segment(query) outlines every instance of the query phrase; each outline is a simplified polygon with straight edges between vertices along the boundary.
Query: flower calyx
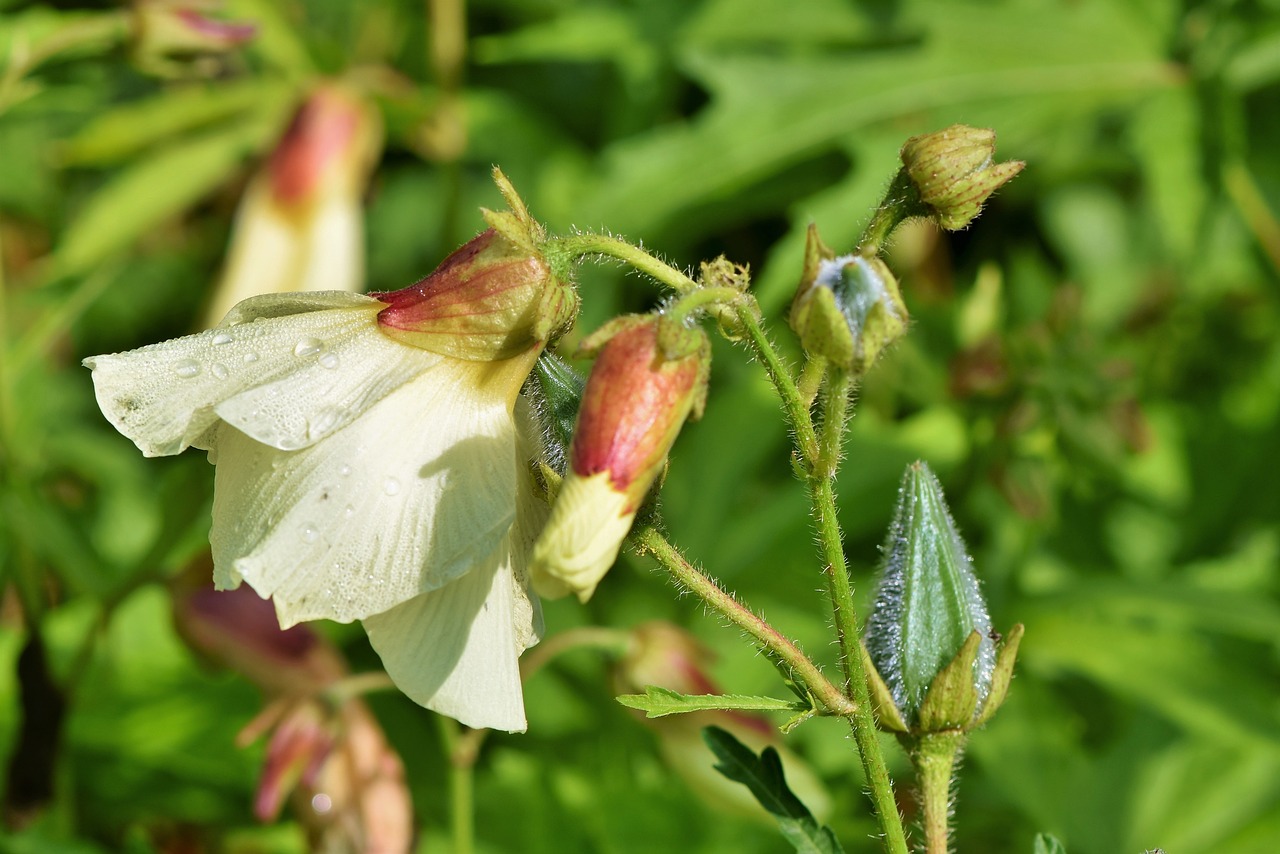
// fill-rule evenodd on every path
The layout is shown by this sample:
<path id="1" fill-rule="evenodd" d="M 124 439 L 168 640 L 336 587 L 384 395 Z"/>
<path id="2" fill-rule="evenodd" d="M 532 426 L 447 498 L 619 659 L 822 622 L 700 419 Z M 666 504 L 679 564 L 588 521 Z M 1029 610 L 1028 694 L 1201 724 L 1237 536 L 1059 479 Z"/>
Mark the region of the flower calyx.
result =
<path id="1" fill-rule="evenodd" d="M 685 420 L 702 416 L 710 363 L 710 343 L 700 328 L 670 324 L 665 317 L 645 315 L 616 318 L 583 341 L 582 350 L 597 357 L 584 388 L 563 481 L 546 525 L 532 552 L 531 571 L 535 589 L 548 598 L 573 592 L 585 602 L 612 565 L 624 539 L 653 485 L 665 469 L 667 456 Z"/>
<path id="2" fill-rule="evenodd" d="M 895 277 L 879 257 L 854 254 L 838 256 L 823 243 L 815 226 L 809 225 L 803 272 L 788 320 L 809 358 L 825 358 L 836 366 L 856 376 L 866 373 L 888 346 L 904 335 L 907 329 L 908 314 Z"/>
<path id="3" fill-rule="evenodd" d="M 546 237 L 541 225 L 534 221 L 504 175 L 495 169 L 495 179 L 512 209 L 504 212 L 483 212 L 490 227 L 447 257 L 431 275 L 400 291 L 371 294 L 388 305 L 377 317 L 382 332 L 397 340 L 435 353 L 471 361 L 493 361 L 507 359 L 554 341 L 572 325 L 578 310 L 578 296 L 566 277 L 556 274 L 541 249 Z"/>
<path id="4" fill-rule="evenodd" d="M 900 152 L 903 168 L 923 203 L 940 226 L 948 230 L 963 229 L 978 216 L 984 203 L 1001 186 L 1017 175 L 1026 165 L 1021 161 L 994 162 L 995 130 L 957 124 L 937 132 L 913 137 L 907 140 Z"/>
<path id="5" fill-rule="evenodd" d="M 998 645 L 968 554 L 946 506 L 940 485 L 924 462 L 909 465 L 902 482 L 897 510 L 885 545 L 880 584 L 866 630 L 863 649 L 873 705 L 880 728 L 911 739 L 944 732 L 966 733 L 988 721 L 1006 697 L 1023 628 L 1018 624 Z"/>

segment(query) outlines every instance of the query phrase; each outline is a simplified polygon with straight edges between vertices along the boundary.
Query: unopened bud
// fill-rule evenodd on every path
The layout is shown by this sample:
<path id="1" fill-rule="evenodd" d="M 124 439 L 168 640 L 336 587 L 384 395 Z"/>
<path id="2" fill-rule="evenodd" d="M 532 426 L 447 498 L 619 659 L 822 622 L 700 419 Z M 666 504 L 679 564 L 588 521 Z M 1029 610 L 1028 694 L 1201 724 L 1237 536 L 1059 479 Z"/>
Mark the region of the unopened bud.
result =
<path id="1" fill-rule="evenodd" d="M 710 362 L 710 345 L 704 333 L 696 328 L 682 328 L 661 336 L 666 347 L 659 347 L 661 317 L 632 316 L 616 319 L 584 342 L 584 350 L 599 350 L 584 390 L 569 456 L 569 465 L 546 526 L 532 553 L 532 574 L 535 586 L 543 596 L 560 596 L 572 591 L 585 602 L 615 560 L 622 542 L 652 485 L 665 466 L 667 456 L 686 418 L 701 416 Z"/>
<path id="2" fill-rule="evenodd" d="M 853 254 L 836 257 L 821 241 L 815 227 L 810 225 L 802 280 L 793 302 L 789 321 L 810 358 L 825 358 L 845 370 L 857 374 L 865 373 L 874 363 L 883 350 L 906 332 L 908 315 L 895 278 L 880 258 Z"/>
<path id="3" fill-rule="evenodd" d="M 257 27 L 252 24 L 223 21 L 207 16 L 204 11 L 217 5 L 197 0 L 137 0 L 134 5 L 134 58 L 144 70 L 167 74 L 176 69 L 175 60 L 191 57 L 221 54 L 234 50 L 255 36 Z"/>
<path id="4" fill-rule="evenodd" d="M 962 229 L 978 216 L 984 203 L 994 191 L 1017 175 L 1025 165 L 1021 160 L 994 164 L 995 131 L 954 124 L 943 131 L 909 138 L 900 151 L 905 171 L 917 190 L 920 200 L 926 205 L 942 228 L 949 230 Z"/>
<path id="5" fill-rule="evenodd" d="M 410 287 L 395 292 L 371 294 L 388 305 L 377 318 L 383 332 L 396 340 L 439 354 L 474 361 L 496 361 L 512 357 L 547 342 L 570 326 L 576 313 L 577 299 L 573 289 L 556 278 L 542 255 L 517 246 L 494 229 L 486 230 L 447 257 L 433 273 Z"/>
<path id="6" fill-rule="evenodd" d="M 988 719 L 1005 696 L 1022 627 L 1017 625 L 997 654 L 990 619 L 964 544 L 948 510 L 939 483 L 922 461 L 909 466 L 902 482 L 895 517 L 884 547 L 881 581 L 867 626 L 865 644 L 869 657 L 872 695 L 882 729 L 914 734 L 971 729 Z"/>

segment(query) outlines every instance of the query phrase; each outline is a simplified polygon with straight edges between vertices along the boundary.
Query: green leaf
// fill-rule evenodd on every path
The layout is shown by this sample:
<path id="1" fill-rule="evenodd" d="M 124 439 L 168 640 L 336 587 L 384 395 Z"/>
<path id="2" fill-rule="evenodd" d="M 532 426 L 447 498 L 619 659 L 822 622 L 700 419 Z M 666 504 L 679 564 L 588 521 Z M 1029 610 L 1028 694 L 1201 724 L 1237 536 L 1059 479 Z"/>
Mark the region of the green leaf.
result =
<path id="1" fill-rule="evenodd" d="M 1050 834 L 1042 833 L 1036 835 L 1034 842 L 1034 854 L 1066 854 L 1066 850 L 1062 843 L 1055 837 Z"/>
<path id="2" fill-rule="evenodd" d="M 647 686 L 644 694 L 619 695 L 616 699 L 622 705 L 646 712 L 647 718 L 656 718 L 669 715 L 711 710 L 765 711 L 806 711 L 810 708 L 804 703 L 761 696 L 708 694 L 704 695 L 688 695 L 656 686 Z"/>
<path id="3" fill-rule="evenodd" d="M 779 754 L 769 746 L 758 756 L 729 733 L 717 727 L 709 727 L 704 730 L 704 739 L 719 761 L 715 769 L 729 779 L 746 785 L 762 806 L 775 817 L 783 834 L 796 851 L 815 854 L 842 854 L 843 848 L 830 828 L 819 824 L 808 809 L 787 786 Z"/>
<path id="4" fill-rule="evenodd" d="M 225 180 L 249 154 L 263 147 L 276 129 L 277 123 L 262 120 L 241 122 L 165 149 L 129 166 L 104 185 L 87 203 L 67 229 L 56 255 L 56 271 L 64 276 L 82 272 L 122 249 L 169 217 L 187 208 Z"/>

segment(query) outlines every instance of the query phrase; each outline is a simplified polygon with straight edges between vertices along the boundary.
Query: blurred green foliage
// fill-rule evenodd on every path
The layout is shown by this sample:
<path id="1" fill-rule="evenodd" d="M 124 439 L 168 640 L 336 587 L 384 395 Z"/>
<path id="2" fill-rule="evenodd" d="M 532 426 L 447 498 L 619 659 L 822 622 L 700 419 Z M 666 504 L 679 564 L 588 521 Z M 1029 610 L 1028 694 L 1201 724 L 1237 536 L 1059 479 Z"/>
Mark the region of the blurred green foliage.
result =
<path id="1" fill-rule="evenodd" d="M 52 32 L 104 7 L 0 1 L 0 260 L 4 274 L 0 379 L 0 753 L 8 757 L 8 826 L 0 850 L 18 852 L 301 851 L 302 836 L 291 822 L 255 827 L 250 806 L 261 749 L 234 750 L 233 737 L 262 702 L 243 680 L 204 668 L 174 634 L 163 585 L 204 549 L 213 472 L 198 455 L 146 461 L 99 416 L 81 358 L 190 332 L 215 281 L 236 200 L 309 79 L 343 74 L 379 99 L 389 135 L 366 202 L 370 287 L 391 290 L 413 281 L 482 225 L 475 209 L 499 204 L 487 172 L 497 162 L 551 230 L 608 229 L 687 267 L 720 254 L 751 265 L 765 316 L 781 319 L 799 274 L 805 227 L 815 221 L 832 248 L 848 251 L 890 177 L 903 139 L 956 122 L 996 128 L 1002 156 L 1030 164 L 967 232 L 904 228 L 890 254 L 914 319 L 912 332 L 864 382 L 838 487 L 856 589 L 865 597 L 903 466 L 922 457 L 940 474 L 998 625 L 1027 624 L 1017 678 L 1001 714 L 972 738 L 957 805 L 959 850 L 1030 852 L 1037 832 L 1052 833 L 1074 854 L 1146 850 L 1239 854 L 1280 850 L 1280 494 L 1274 475 L 1280 436 L 1280 11 L 1277 0 L 700 0 L 477 0 L 469 5 L 461 84 L 442 71 L 427 12 L 446 3 L 230 0 L 227 15 L 260 25 L 255 42 L 191 79 L 156 80 L 137 71 L 122 48 L 89 43 L 22 67 Z M 763 825 L 707 810 L 659 760 L 652 733 L 613 701 L 607 664 L 598 653 L 572 652 L 528 683 L 529 734 L 489 738 L 476 773 L 480 851 L 780 851 L 784 843 Z M 720 344 L 705 419 L 687 428 L 674 453 L 663 505 L 675 542 L 828 665 L 834 657 L 802 486 L 788 469 L 788 440 L 771 389 L 740 349 Z M 589 605 L 547 603 L 548 633 L 591 623 L 623 627 L 659 617 L 689 625 L 722 655 L 715 676 L 734 693 L 777 694 L 775 672 L 641 561 L 625 558 Z M 398 696 L 375 696 L 374 709 L 406 765 L 425 850 L 447 836 L 446 760 L 431 715 Z M 788 737 L 834 792 L 833 828 L 852 847 L 875 830 L 843 725 L 817 719 Z M 581 335 L 619 311 L 648 308 L 660 294 L 639 278 L 609 266 L 583 270 Z M 20 704 L 64 710 L 43 760 Z M 358 668 L 377 666 L 360 632 L 327 626 Z M 19 774 L 25 792 L 48 789 L 32 804 L 14 802 Z"/>

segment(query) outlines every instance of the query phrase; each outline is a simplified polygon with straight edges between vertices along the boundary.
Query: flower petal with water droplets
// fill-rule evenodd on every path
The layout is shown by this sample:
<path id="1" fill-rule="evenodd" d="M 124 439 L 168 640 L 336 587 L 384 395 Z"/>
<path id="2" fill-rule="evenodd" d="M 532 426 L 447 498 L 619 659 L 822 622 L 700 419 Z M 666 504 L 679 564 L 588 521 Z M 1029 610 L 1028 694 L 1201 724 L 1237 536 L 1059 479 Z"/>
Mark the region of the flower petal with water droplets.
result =
<path id="1" fill-rule="evenodd" d="M 490 555 L 507 534 L 515 518 L 517 478 L 515 425 L 505 389 L 498 383 L 489 388 L 476 376 L 491 366 L 447 360 L 386 396 L 351 424 L 317 444 L 291 453 L 266 446 L 226 425 L 219 425 L 210 457 L 217 465 L 211 541 L 218 587 L 235 587 L 242 579 L 264 597 L 273 597 L 282 627 L 307 619 L 327 618 L 345 622 L 385 611 L 418 595 L 447 584 Z"/>
<path id="2" fill-rule="evenodd" d="M 421 364 L 437 361 L 389 340 L 376 329 L 376 314 L 382 304 L 372 298 L 340 292 L 260 297 L 241 302 L 219 328 L 122 353 L 96 356 L 83 361 L 92 371 L 98 403 L 110 422 L 149 456 L 173 455 L 200 441 L 220 417 L 214 409 L 223 402 L 313 366 L 296 353 L 302 342 L 320 341 L 325 347 L 345 351 L 352 346 L 371 359 L 383 359 L 396 378 L 375 380 L 378 389 L 360 394 L 347 390 L 347 398 L 367 405 L 422 369 Z M 351 371 L 347 382 L 358 382 L 360 371 Z M 309 353 L 315 361 L 323 354 Z"/>

